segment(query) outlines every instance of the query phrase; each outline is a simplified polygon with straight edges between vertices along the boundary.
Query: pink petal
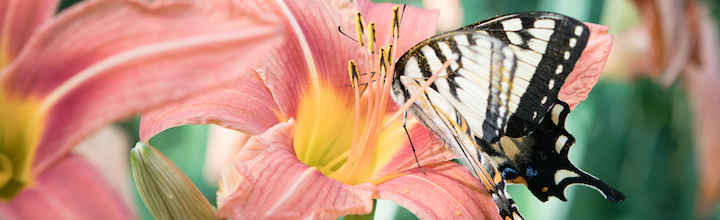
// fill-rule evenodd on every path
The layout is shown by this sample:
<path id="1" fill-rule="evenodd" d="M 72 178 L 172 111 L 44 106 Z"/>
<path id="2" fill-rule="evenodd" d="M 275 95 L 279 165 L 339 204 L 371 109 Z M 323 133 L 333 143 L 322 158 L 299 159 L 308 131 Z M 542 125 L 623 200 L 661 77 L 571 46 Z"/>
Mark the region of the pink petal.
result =
<path id="1" fill-rule="evenodd" d="M 217 126 L 211 126 L 208 132 L 207 145 L 203 167 L 203 175 L 204 179 L 209 185 L 213 185 L 217 184 L 221 177 L 222 170 L 229 165 L 233 164 L 234 157 L 238 154 L 241 149 L 247 142 L 251 136 L 247 134 Z"/>
<path id="2" fill-rule="evenodd" d="M 690 98 L 691 96 L 694 112 L 695 136 L 697 163 L 700 172 L 697 196 L 699 214 L 710 217 L 714 206 L 720 196 L 720 160 L 717 159 L 720 154 L 720 136 L 716 134 L 720 131 L 720 89 L 720 66 L 717 61 L 720 57 L 718 50 L 717 33 L 717 24 L 709 17 L 701 17 L 699 23 L 700 29 L 698 38 L 701 45 L 698 52 L 699 64 L 686 65 L 684 77 Z"/>
<path id="3" fill-rule="evenodd" d="M 37 174 L 70 149 L 78 140 L 104 124 L 169 101 L 178 99 L 197 91 L 226 82 L 248 73 L 261 58 L 261 54 L 280 41 L 281 30 L 275 23 L 245 12 L 237 2 L 228 0 L 179 2 L 118 0 L 83 1 L 66 10 L 38 30 L 15 61 L 4 70 L 0 84 L 9 93 L 19 98 L 42 97 L 43 101 L 39 114 L 46 113 L 45 127 L 34 162 L 34 173 Z"/>
<path id="4" fill-rule="evenodd" d="M 124 203 L 103 177 L 101 173 L 82 157 L 69 155 L 63 158 L 52 167 L 41 174 L 33 186 L 21 192 L 10 203 L 0 203 L 0 218 L 5 219 L 125 219 L 136 219 L 137 217 L 133 210 Z"/>
<path id="5" fill-rule="evenodd" d="M 590 23 L 584 23 L 590 28 L 590 38 L 584 51 L 573 70 L 569 75 L 562 87 L 558 95 L 559 98 L 564 101 L 570 106 L 571 110 L 574 109 L 577 104 L 586 99 L 593 86 L 597 83 L 599 77 L 603 70 L 611 49 L 613 41 L 613 36 L 608 34 L 609 27 Z"/>
<path id="6" fill-rule="evenodd" d="M 297 110 L 301 98 L 307 95 L 313 85 L 313 77 L 317 77 L 317 84 L 341 87 L 337 91 L 345 94 L 340 96 L 351 97 L 352 88 L 348 86 L 350 81 L 347 72 L 348 60 L 361 58 L 361 48 L 358 44 L 339 33 L 337 29 L 341 26 L 347 31 L 355 27 L 343 22 L 344 17 L 351 18 L 354 13 L 350 10 L 341 13 L 333 2 L 313 0 L 298 1 L 292 0 L 280 1 L 289 8 L 290 15 L 286 15 L 278 4 L 274 2 L 244 2 L 248 4 L 256 4 L 248 7 L 254 8 L 258 12 L 269 13 L 281 16 L 286 27 L 285 36 L 288 40 L 269 55 L 260 74 L 263 78 L 276 100 L 285 117 L 288 118 L 297 116 Z M 300 29 L 297 33 L 292 27 L 293 23 L 297 23 Z M 307 45 L 307 50 L 303 50 L 303 45 Z M 311 69 L 311 64 L 315 66 Z"/>
<path id="7" fill-rule="evenodd" d="M 35 29 L 42 24 L 54 14 L 60 1 L 58 0 L 4 0 L 0 2 L 0 41 L 0 67 L 4 67 L 4 65 L 13 60 L 18 54 Z"/>
<path id="8" fill-rule="evenodd" d="M 262 134 L 251 138 L 236 157 L 235 166 L 239 175 L 234 175 L 234 181 L 223 180 L 223 183 L 230 182 L 236 182 L 236 191 L 227 197 L 223 205 L 219 207 L 219 217 L 223 218 L 244 219 L 332 219 L 351 214 L 366 214 L 371 212 L 373 204 L 372 196 L 375 192 L 375 187 L 369 183 L 351 186 L 325 176 L 314 168 L 301 163 L 296 156 L 292 145 L 293 141 L 295 123 L 292 118 L 289 122 L 278 124 Z"/>
<path id="9" fill-rule="evenodd" d="M 401 56 L 408 50 L 415 45 L 428 38 L 435 35 L 440 14 L 440 10 L 429 10 L 416 8 L 408 5 L 405 9 L 400 26 L 400 30 L 398 42 L 395 53 L 397 59 Z M 391 42 L 391 32 L 392 8 L 399 4 L 387 3 L 375 4 L 367 0 L 357 0 L 355 3 L 358 9 L 362 14 L 367 23 L 371 22 L 376 22 L 376 29 L 378 33 L 378 45 L 383 46 Z M 403 8 L 401 4 L 400 8 L 401 12 Z"/>
<path id="10" fill-rule="evenodd" d="M 313 76 L 317 76 L 319 85 L 335 87 L 339 97 L 353 97 L 347 70 L 349 60 L 354 59 L 361 68 L 362 73 L 368 72 L 364 49 L 356 42 L 343 35 L 338 31 L 338 27 L 351 36 L 355 36 L 354 16 L 357 11 L 346 4 L 335 1 L 304 0 L 306 1 L 284 1 L 300 29 L 299 34 L 292 29 L 290 20 L 283 20 L 287 27 L 286 35 L 288 41 L 269 56 L 261 75 L 270 89 L 286 118 L 297 116 L 297 109 L 301 99 L 313 88 Z M 402 38 L 400 47 L 402 52 L 423 39 L 434 34 L 437 13 L 420 13 L 428 11 L 408 7 L 405 16 L 406 21 L 401 29 L 407 32 L 407 38 Z M 367 18 L 378 22 L 378 41 L 385 42 L 389 39 L 389 27 L 391 11 L 390 5 L 383 5 L 376 7 L 365 2 L 362 9 L 364 13 L 368 13 Z M 255 3 L 252 7 L 259 11 L 270 12 L 288 19 L 278 5 L 263 3 Z M 307 56 L 303 54 L 302 44 L 308 45 Z M 432 20 L 431 25 L 424 23 L 427 19 Z M 348 105 L 352 105 L 353 101 L 347 100 Z M 310 64 L 314 64 L 316 68 L 310 68 Z"/>
<path id="11" fill-rule="evenodd" d="M 424 170 L 425 166 L 450 160 L 455 157 L 451 150 L 437 138 L 435 134 L 431 132 L 425 127 L 415 120 L 408 121 L 408 130 L 410 134 L 410 138 L 416 151 L 418 161 L 420 162 L 420 165 Z M 380 169 L 374 172 L 371 179 L 375 179 L 394 174 L 397 174 L 417 167 L 418 166 L 410 144 L 406 137 L 405 141 L 400 148 L 392 158 L 388 160 L 387 164 L 381 165 Z"/>
<path id="12" fill-rule="evenodd" d="M 141 141 L 146 141 L 158 133 L 168 128 L 188 124 L 207 124 L 211 123 L 252 135 L 260 134 L 283 119 L 281 113 L 268 89 L 257 74 L 248 74 L 229 85 L 197 95 L 181 102 L 167 105 L 157 109 L 149 111 L 143 114 L 140 126 L 140 135 Z"/>
<path id="13" fill-rule="evenodd" d="M 135 186 L 131 185 L 132 182 L 128 147 L 133 145 L 130 140 L 132 140 L 127 131 L 123 129 L 118 125 L 110 125 L 103 128 L 94 134 L 83 140 L 77 145 L 73 149 L 72 153 L 83 157 L 95 168 L 100 172 L 114 190 L 120 195 L 127 205 L 132 205 L 131 192 L 136 191 Z"/>
<path id="14" fill-rule="evenodd" d="M 496 204 L 477 178 L 470 173 L 468 169 L 452 161 L 430 165 L 422 168 L 428 175 L 423 174 L 417 169 L 410 170 L 404 175 L 382 183 L 377 186 L 379 198 L 391 200 L 408 209 L 421 219 L 501 219 Z"/>

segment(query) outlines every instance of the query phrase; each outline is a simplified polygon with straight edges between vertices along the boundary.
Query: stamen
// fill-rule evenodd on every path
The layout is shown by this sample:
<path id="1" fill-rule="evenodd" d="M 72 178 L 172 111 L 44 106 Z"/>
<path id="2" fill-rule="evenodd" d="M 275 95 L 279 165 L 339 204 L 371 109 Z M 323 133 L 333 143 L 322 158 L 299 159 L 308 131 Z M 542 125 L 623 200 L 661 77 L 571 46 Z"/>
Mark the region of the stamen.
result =
<path id="1" fill-rule="evenodd" d="M 356 62 L 355 64 L 354 60 L 350 60 L 349 63 L 348 69 L 351 83 L 353 89 L 357 89 L 358 83 L 358 72 Z"/>
<path id="2" fill-rule="evenodd" d="M 358 79 L 357 66 L 354 60 L 349 60 L 349 71 L 351 76 L 351 80 L 353 84 L 354 91 L 355 105 L 355 115 L 353 135 L 351 146 L 351 150 L 356 148 L 357 142 L 359 138 L 358 136 L 359 132 L 360 112 L 360 94 L 357 88 Z"/>
<path id="3" fill-rule="evenodd" d="M 385 55 L 386 59 L 387 59 L 385 63 L 388 66 L 385 68 L 389 68 L 389 66 L 393 63 L 392 61 L 394 60 L 391 60 L 393 55 L 394 55 L 393 52 L 394 51 L 393 44 L 389 44 L 387 49 L 386 52 L 387 54 Z"/>
<path id="4" fill-rule="evenodd" d="M 376 53 L 375 52 L 376 36 L 375 22 L 370 22 L 369 25 L 370 27 L 367 40 L 368 51 L 372 54 Z"/>
<path id="5" fill-rule="evenodd" d="M 381 77 L 384 76 L 383 74 L 387 73 L 387 68 L 385 54 L 385 48 L 383 47 L 382 46 L 379 50 L 379 54 L 378 65 Z M 385 82 L 380 82 L 383 83 Z M 373 78 L 374 80 L 374 77 Z"/>
<path id="6" fill-rule="evenodd" d="M 438 78 L 440 74 L 448 68 L 452 62 L 453 62 L 458 58 L 458 54 L 454 54 L 455 59 L 448 59 L 438 71 L 434 73 L 431 77 L 427 79 L 423 86 L 409 99 L 405 103 L 385 124 L 381 130 L 385 129 L 393 122 L 399 118 L 401 114 L 409 108 L 420 95 L 424 94 L 425 90 Z"/>
<path id="7" fill-rule="evenodd" d="M 357 38 L 358 43 L 362 46 L 365 46 L 363 41 L 364 33 L 364 26 L 360 11 L 358 12 L 355 17 L 356 30 Z"/>
<path id="8" fill-rule="evenodd" d="M 399 27 L 400 23 L 399 14 L 399 5 L 397 5 L 393 7 L 392 26 L 392 37 L 394 38 L 398 38 L 399 36 Z M 403 14 L 404 12 L 404 8 L 406 7 L 403 7 Z"/>

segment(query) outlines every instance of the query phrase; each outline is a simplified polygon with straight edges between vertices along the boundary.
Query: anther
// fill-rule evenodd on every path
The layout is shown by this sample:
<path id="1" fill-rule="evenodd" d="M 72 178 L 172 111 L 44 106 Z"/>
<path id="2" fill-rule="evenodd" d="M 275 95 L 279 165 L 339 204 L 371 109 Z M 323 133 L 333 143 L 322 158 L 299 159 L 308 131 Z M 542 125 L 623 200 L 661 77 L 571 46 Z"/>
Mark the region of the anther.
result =
<path id="1" fill-rule="evenodd" d="M 358 80 L 358 73 L 357 66 L 354 60 L 351 60 L 350 59 L 348 68 L 351 84 L 354 90 L 355 89 L 356 89 L 358 85 L 357 86 Z"/>
<path id="2" fill-rule="evenodd" d="M 379 50 L 379 54 L 380 54 L 379 58 L 378 62 L 379 60 L 378 66 L 381 71 L 381 73 L 387 73 L 388 68 L 387 67 L 385 56 L 385 48 L 383 47 L 382 46 Z"/>
<path id="3" fill-rule="evenodd" d="M 370 22 L 369 25 L 369 35 L 367 38 L 367 43 L 368 49 L 372 55 L 374 52 L 375 54 L 376 33 L 375 24 L 374 22 Z"/>
<path id="4" fill-rule="evenodd" d="M 356 30 L 357 38 L 358 43 L 362 46 L 365 46 L 363 41 L 364 31 L 364 26 L 362 17 L 360 12 L 358 12 L 355 17 Z"/>
<path id="5" fill-rule="evenodd" d="M 392 26 L 392 37 L 395 38 L 399 37 L 399 22 L 400 24 L 399 17 L 399 6 L 397 5 L 393 7 Z M 404 10 L 403 11 L 404 13 Z"/>

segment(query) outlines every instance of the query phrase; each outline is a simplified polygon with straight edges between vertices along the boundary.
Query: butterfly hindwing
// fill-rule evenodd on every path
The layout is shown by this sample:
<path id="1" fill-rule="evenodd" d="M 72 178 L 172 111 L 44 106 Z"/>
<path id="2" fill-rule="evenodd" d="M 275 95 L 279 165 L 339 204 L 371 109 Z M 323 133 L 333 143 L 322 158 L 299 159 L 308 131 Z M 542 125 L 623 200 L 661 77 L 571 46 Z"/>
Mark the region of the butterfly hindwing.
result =
<path id="1" fill-rule="evenodd" d="M 581 22 L 566 16 L 549 12 L 525 12 L 502 16 L 473 24 L 462 28 L 459 30 L 471 30 L 484 32 L 503 41 L 515 52 L 518 60 L 514 83 L 518 87 L 527 87 L 527 92 L 521 94 L 519 102 L 519 109 L 510 117 L 505 134 L 512 137 L 518 137 L 526 134 L 533 130 L 548 111 L 557 98 L 558 93 L 565 80 L 574 67 L 586 45 L 589 37 L 589 28 Z"/>
<path id="2" fill-rule="evenodd" d="M 608 200 L 615 203 L 622 202 L 625 198 L 623 194 L 594 177 L 574 166 L 568 159 L 568 152 L 576 140 L 564 127 L 567 115 L 570 111 L 568 105 L 561 101 L 559 101 L 552 106 L 549 117 L 543 118 L 538 126 L 532 133 L 519 138 L 505 137 L 498 143 L 493 144 L 495 148 L 506 149 L 506 152 L 517 152 L 508 156 L 509 159 L 499 164 L 498 168 L 506 180 L 513 183 L 521 183 L 527 185 L 528 189 L 541 201 L 547 201 L 549 196 L 554 196 L 566 202 L 564 191 L 569 184 L 582 184 L 598 190 Z"/>

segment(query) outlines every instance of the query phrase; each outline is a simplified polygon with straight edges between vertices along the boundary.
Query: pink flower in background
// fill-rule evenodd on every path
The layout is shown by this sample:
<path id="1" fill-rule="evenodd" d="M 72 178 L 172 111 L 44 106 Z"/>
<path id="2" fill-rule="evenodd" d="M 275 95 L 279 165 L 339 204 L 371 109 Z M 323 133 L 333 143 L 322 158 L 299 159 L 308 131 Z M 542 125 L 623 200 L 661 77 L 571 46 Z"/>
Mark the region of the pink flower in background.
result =
<path id="1" fill-rule="evenodd" d="M 181 2 L 177 1 L 149 2 L 138 0 L 89 0 L 78 3 L 53 17 L 58 1 L 44 0 L 11 0 L 0 3 L 1 22 L 0 53 L 0 158 L 0 219 L 126 219 L 135 217 L 133 211 L 122 202 L 96 168 L 83 157 L 69 153 L 78 142 L 103 126 L 112 122 L 236 78 L 260 61 L 258 56 L 280 42 L 282 30 L 272 18 L 251 13 L 235 2 L 223 0 L 204 2 Z"/>

